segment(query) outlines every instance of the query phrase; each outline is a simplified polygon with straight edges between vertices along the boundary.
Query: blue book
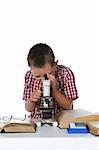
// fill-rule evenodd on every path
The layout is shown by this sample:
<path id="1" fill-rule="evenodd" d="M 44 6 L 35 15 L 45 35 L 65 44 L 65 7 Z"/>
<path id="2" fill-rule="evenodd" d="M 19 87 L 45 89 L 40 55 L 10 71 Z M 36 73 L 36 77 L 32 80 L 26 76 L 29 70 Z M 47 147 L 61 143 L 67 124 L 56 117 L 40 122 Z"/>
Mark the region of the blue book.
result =
<path id="1" fill-rule="evenodd" d="M 69 128 L 67 130 L 68 133 L 71 134 L 77 134 L 75 133 L 79 134 L 83 133 L 82 134 L 84 133 L 88 133 L 88 130 L 85 123 L 81 122 L 77 122 L 75 123 L 71 123 L 69 124 Z"/>

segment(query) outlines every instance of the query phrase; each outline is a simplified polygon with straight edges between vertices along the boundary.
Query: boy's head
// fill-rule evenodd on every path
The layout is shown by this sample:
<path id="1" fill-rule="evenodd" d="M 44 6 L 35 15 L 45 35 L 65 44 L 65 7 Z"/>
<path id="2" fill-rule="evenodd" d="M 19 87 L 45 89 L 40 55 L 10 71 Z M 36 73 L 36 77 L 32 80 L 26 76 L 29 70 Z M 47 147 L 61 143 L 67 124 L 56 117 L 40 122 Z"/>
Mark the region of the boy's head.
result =
<path id="1" fill-rule="evenodd" d="M 30 67 L 33 73 L 37 78 L 45 76 L 43 75 L 45 74 L 53 74 L 55 63 L 55 57 L 53 52 L 50 46 L 46 45 L 48 44 L 39 43 L 39 44 L 34 45 L 30 50 L 27 58 L 28 64 Z"/>

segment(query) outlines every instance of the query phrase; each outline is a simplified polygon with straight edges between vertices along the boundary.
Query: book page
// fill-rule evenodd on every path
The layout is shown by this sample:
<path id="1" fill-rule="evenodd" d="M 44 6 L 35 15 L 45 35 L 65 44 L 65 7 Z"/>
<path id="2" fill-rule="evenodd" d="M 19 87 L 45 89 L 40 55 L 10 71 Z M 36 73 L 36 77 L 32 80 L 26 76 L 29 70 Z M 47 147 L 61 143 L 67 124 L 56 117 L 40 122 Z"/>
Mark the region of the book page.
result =
<path id="1" fill-rule="evenodd" d="M 90 121 L 89 123 L 94 126 L 94 127 L 99 128 L 99 121 Z"/>
<path id="2" fill-rule="evenodd" d="M 12 119 L 14 118 L 12 118 L 9 123 L 18 123 L 22 124 L 22 123 L 26 124 L 30 124 L 31 122 L 31 120 L 29 119 L 22 120 L 20 117 L 20 119 L 16 118 Z"/>
<path id="3" fill-rule="evenodd" d="M 71 116 L 75 118 L 79 117 L 84 116 L 92 115 L 92 113 L 88 111 L 81 109 L 77 109 L 73 110 L 64 110 L 67 117 L 68 115 Z"/>

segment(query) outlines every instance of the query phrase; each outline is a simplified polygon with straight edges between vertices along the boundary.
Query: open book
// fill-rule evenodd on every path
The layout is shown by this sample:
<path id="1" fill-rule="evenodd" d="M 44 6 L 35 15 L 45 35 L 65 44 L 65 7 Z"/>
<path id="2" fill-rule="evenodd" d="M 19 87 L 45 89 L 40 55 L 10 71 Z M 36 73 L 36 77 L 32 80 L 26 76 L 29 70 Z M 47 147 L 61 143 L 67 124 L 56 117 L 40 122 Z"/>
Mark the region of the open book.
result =
<path id="1" fill-rule="evenodd" d="M 28 119 L 24 118 L 26 119 L 16 118 L 11 117 L 13 116 L 9 117 L 5 116 L 6 117 L 1 117 L 4 119 L 0 119 L 0 132 L 4 133 L 5 132 L 14 132 L 12 133 L 17 132 L 22 132 L 20 133 L 25 132 L 35 132 L 36 131 L 35 124 Z"/>
<path id="2" fill-rule="evenodd" d="M 99 135 L 99 114 L 95 114 L 82 109 L 76 109 L 74 110 L 63 110 L 59 112 L 56 116 L 57 117 L 55 117 L 59 124 L 59 127 L 62 128 L 69 128 L 69 123 L 72 122 L 84 122 L 88 125 L 89 131 L 90 132 L 94 134 Z"/>

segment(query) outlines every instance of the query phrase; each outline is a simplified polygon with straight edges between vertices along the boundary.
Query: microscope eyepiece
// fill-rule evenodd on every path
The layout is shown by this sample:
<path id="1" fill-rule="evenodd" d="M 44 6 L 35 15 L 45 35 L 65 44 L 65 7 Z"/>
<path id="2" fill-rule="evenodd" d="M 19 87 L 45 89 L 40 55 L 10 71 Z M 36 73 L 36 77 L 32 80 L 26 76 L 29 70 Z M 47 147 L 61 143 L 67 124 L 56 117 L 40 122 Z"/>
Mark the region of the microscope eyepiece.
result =
<path id="1" fill-rule="evenodd" d="M 46 80 L 48 80 L 47 74 L 44 74 L 45 81 Z"/>

